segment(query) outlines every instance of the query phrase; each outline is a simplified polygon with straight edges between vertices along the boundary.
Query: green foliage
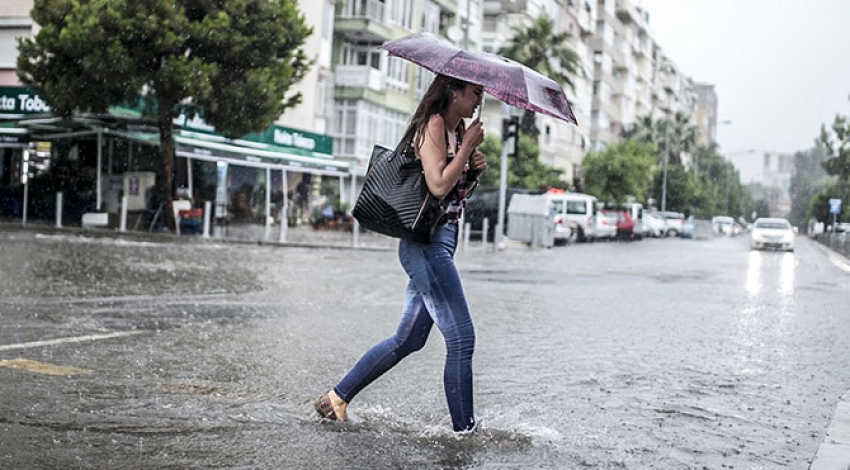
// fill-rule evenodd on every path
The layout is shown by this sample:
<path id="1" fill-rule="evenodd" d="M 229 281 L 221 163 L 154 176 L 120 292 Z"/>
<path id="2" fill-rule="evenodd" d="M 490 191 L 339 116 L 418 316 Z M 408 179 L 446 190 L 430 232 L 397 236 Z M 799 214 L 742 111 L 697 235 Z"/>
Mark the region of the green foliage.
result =
<path id="1" fill-rule="evenodd" d="M 667 196 L 665 209 L 668 211 L 676 211 L 690 214 L 692 205 L 694 200 L 694 185 L 692 176 L 680 165 L 668 165 L 667 184 Z M 657 201 L 657 205 L 659 209 L 661 208 L 663 181 L 663 168 L 659 166 L 655 170 L 653 176 L 653 182 L 651 192 L 653 198 Z"/>
<path id="2" fill-rule="evenodd" d="M 624 138 L 653 145 L 656 157 L 652 180 L 651 197 L 659 209 L 662 204 L 663 171 L 665 155 L 668 161 L 667 209 L 682 212 L 700 217 L 709 217 L 721 214 L 735 217 L 746 215 L 753 201 L 740 183 L 740 177 L 733 164 L 719 154 L 715 145 L 702 147 L 697 145 L 697 127 L 690 122 L 690 117 L 678 112 L 671 119 L 655 120 L 649 115 L 640 118 L 622 133 Z M 683 154 L 690 154 L 693 164 L 690 170 L 683 168 Z"/>
<path id="3" fill-rule="evenodd" d="M 659 157 L 663 158 L 665 151 L 669 146 L 668 163 L 682 165 L 681 153 L 693 153 L 697 147 L 697 137 L 698 131 L 696 126 L 690 122 L 690 116 L 677 112 L 672 119 L 666 119 L 655 120 L 649 115 L 640 118 L 623 132 L 623 138 L 654 144 L 659 150 Z"/>
<path id="4" fill-rule="evenodd" d="M 140 96 L 152 104 L 148 109 L 155 114 L 160 131 L 166 204 L 169 226 L 173 228 L 171 174 L 173 155 L 171 125 L 179 102 L 203 108 L 203 118 L 221 133 L 234 137 L 261 130 L 290 107 L 300 103 L 300 95 L 285 96 L 288 89 L 306 73 L 309 63 L 301 47 L 311 31 L 298 11 L 296 0 L 35 0 L 31 16 L 41 27 L 34 39 L 19 39 L 18 73 L 22 82 L 39 91 L 57 115 L 68 117 L 78 111 L 104 112 L 110 106 L 136 101 Z"/>
<path id="5" fill-rule="evenodd" d="M 567 183 L 561 179 L 563 172 L 546 165 L 539 160 L 539 149 L 536 142 L 531 137 L 520 135 L 518 153 L 515 158 L 509 157 L 508 164 L 507 187 L 537 190 L 545 187 L 546 189 L 553 188 L 567 189 Z M 479 149 L 484 154 L 489 167 L 479 178 L 479 184 L 483 187 L 499 187 L 502 145 L 499 139 L 493 136 L 487 136 Z"/>
<path id="6" fill-rule="evenodd" d="M 296 8 L 296 0 L 35 0 L 32 16 L 41 27 L 34 39 L 19 40 L 18 71 L 23 82 L 41 91 L 57 115 L 69 116 L 76 111 L 104 112 L 110 105 L 133 102 L 142 94 L 173 113 L 174 105 L 187 100 L 204 108 L 204 119 L 223 133 L 235 137 L 263 128 L 300 100 L 300 95 L 285 98 L 286 89 L 305 75 L 309 62 L 300 47 L 311 32 Z"/>
<path id="7" fill-rule="evenodd" d="M 641 142 L 626 140 L 609 147 L 601 152 L 592 152 L 585 157 L 582 166 L 582 172 L 584 177 L 585 191 L 597 197 L 602 201 L 620 203 L 627 202 L 627 196 L 633 196 L 640 201 L 645 201 L 645 197 L 650 181 L 651 171 L 656 158 L 653 145 Z"/>
<path id="8" fill-rule="evenodd" d="M 747 215 L 751 202 L 748 192 L 740 185 L 740 176 L 734 165 L 717 152 L 716 146 L 712 145 L 707 147 L 698 147 L 695 151 L 693 156 L 695 164 L 691 172 L 694 177 L 693 193 L 688 211 L 695 216 L 707 218 L 716 215 L 726 215 L 734 217 Z"/>
<path id="9" fill-rule="evenodd" d="M 822 164 L 828 174 L 838 177 L 840 182 L 846 182 L 850 181 L 850 122 L 846 117 L 840 116 L 836 116 L 830 130 L 827 130 L 826 125 L 822 126 L 821 134 L 817 142 L 822 145 L 826 153 L 830 158 Z"/>
<path id="10" fill-rule="evenodd" d="M 850 183 L 838 181 L 830 184 L 816 193 L 811 200 L 808 212 L 810 216 L 828 225 L 832 223 L 833 215 L 829 213 L 829 199 L 842 199 L 841 212 L 835 216 L 838 222 L 846 222 L 850 221 Z"/>

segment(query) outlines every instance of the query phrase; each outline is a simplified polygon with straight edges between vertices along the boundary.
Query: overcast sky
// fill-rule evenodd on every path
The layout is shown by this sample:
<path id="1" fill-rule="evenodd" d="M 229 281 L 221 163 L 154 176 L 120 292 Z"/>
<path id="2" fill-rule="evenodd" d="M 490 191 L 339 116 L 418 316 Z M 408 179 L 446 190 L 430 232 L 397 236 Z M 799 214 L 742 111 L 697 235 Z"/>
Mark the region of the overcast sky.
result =
<path id="1" fill-rule="evenodd" d="M 718 126 L 718 142 L 724 155 L 741 154 L 746 150 L 793 152 L 810 148 L 823 123 L 831 124 L 836 114 L 850 115 L 850 0 L 632 0 L 637 5 L 643 5 L 650 14 L 650 23 L 654 36 L 666 55 L 676 63 L 682 72 L 697 81 L 714 84 L 718 99 L 718 121 L 731 120 L 731 124 Z"/>

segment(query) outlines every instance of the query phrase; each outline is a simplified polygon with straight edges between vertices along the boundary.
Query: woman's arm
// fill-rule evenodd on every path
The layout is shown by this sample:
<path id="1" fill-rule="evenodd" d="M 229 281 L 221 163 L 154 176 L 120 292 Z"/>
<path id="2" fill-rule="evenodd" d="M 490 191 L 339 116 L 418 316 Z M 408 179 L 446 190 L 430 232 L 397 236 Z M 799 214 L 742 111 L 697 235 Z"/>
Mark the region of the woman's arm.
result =
<path id="1" fill-rule="evenodd" d="M 421 160 L 426 183 L 432 195 L 441 199 L 447 195 L 455 186 L 460 178 L 471 152 L 469 146 L 463 145 L 450 163 L 446 161 L 446 152 L 447 146 L 445 125 L 442 116 L 435 114 L 430 119 L 424 131 L 425 135 L 420 146 L 417 150 L 417 154 Z"/>

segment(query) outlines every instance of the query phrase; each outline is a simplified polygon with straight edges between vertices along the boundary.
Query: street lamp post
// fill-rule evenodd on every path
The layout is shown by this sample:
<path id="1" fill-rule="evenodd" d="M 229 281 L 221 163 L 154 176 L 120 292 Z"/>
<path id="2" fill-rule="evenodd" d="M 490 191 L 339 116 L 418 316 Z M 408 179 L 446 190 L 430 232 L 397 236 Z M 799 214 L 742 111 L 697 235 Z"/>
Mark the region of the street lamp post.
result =
<path id="1" fill-rule="evenodd" d="M 667 171 L 669 156 L 669 118 L 665 123 L 665 152 L 663 164 L 662 196 L 661 205 L 661 212 L 666 211 L 667 187 Z"/>

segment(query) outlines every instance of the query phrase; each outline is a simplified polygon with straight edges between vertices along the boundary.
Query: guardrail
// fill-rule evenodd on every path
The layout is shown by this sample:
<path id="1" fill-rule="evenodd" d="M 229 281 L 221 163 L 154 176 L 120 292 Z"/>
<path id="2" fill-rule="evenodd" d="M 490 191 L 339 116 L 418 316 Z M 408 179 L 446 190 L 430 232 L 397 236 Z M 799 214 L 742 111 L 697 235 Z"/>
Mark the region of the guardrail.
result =
<path id="1" fill-rule="evenodd" d="M 820 233 L 815 239 L 816 241 L 845 256 L 850 258 L 850 233 Z"/>

